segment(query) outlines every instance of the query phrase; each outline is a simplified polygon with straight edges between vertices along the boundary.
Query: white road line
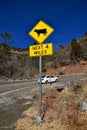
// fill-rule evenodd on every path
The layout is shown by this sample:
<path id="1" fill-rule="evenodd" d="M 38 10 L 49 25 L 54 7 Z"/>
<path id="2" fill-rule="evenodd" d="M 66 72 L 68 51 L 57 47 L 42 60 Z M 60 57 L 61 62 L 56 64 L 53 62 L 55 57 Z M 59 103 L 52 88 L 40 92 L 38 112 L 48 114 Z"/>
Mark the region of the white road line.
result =
<path id="1" fill-rule="evenodd" d="M 3 95 L 9 94 L 13 92 L 20 91 L 18 90 L 23 90 L 27 88 L 30 88 L 28 87 L 24 87 L 26 88 L 14 89 L 16 90 L 11 90 L 7 92 L 1 93 L 0 96 L 5 96 Z"/>

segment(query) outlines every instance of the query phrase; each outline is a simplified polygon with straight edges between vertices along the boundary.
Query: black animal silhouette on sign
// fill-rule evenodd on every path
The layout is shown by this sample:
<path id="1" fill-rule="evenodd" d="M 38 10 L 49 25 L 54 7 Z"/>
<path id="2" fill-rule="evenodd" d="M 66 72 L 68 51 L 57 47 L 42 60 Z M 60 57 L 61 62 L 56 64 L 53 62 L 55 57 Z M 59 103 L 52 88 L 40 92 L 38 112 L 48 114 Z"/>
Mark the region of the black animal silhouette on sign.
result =
<path id="1" fill-rule="evenodd" d="M 47 35 L 47 29 L 35 29 L 34 32 L 36 32 L 39 37 L 40 35 L 41 34 Z"/>

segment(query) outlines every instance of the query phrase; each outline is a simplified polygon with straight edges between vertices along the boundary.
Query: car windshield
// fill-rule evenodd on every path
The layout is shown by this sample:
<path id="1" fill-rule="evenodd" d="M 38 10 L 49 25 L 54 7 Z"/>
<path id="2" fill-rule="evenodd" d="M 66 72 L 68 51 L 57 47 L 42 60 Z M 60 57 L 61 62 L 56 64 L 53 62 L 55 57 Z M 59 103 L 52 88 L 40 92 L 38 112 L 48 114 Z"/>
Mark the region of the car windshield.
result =
<path id="1" fill-rule="evenodd" d="M 46 76 L 41 76 L 41 78 L 44 78 Z"/>

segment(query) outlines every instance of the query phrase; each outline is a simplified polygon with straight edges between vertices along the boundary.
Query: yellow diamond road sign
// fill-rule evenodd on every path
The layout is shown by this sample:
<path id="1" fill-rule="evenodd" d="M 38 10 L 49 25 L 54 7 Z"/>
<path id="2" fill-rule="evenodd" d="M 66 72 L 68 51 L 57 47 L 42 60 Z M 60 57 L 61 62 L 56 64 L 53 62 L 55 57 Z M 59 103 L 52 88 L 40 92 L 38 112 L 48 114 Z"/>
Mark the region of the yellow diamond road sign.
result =
<path id="1" fill-rule="evenodd" d="M 41 20 L 36 24 L 36 25 L 29 33 L 29 35 L 39 43 L 43 43 L 44 40 L 46 40 L 46 38 L 55 30 L 47 24 Z"/>
<path id="2" fill-rule="evenodd" d="M 30 57 L 41 56 L 52 55 L 53 53 L 52 43 L 48 43 L 50 44 L 44 44 L 34 45 L 30 46 L 29 51 L 29 55 Z"/>

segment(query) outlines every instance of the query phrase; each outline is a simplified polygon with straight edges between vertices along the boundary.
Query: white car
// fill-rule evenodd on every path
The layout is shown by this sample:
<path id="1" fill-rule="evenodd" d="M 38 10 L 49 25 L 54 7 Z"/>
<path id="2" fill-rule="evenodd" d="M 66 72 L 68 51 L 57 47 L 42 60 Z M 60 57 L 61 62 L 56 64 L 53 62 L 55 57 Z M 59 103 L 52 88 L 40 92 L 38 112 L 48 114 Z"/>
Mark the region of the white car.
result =
<path id="1" fill-rule="evenodd" d="M 45 75 L 47 76 L 42 76 L 41 79 L 41 83 L 50 83 L 57 82 L 58 81 L 58 77 L 54 76 L 53 76 Z M 40 83 L 40 79 L 39 78 L 38 83 Z"/>

